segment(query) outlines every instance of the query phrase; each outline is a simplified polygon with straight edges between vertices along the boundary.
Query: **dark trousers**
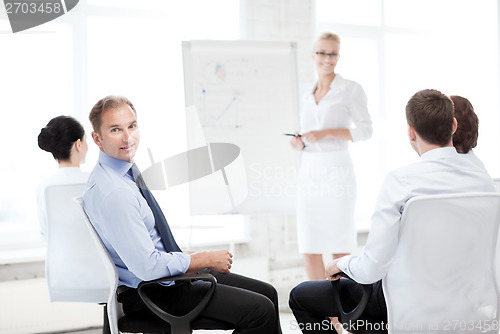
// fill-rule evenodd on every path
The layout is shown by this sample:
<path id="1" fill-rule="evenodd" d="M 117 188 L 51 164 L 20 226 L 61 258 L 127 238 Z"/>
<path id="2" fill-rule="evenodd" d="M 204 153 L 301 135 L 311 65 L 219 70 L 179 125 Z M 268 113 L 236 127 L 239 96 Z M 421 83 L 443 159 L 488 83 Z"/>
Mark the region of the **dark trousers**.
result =
<path id="1" fill-rule="evenodd" d="M 336 317 L 340 315 L 339 311 L 333 297 L 333 289 L 332 282 L 325 280 L 303 282 L 295 287 L 290 294 L 289 304 L 297 321 L 294 325 L 302 330 L 303 334 L 322 333 L 336 333 L 335 329 L 328 317 Z M 371 328 L 381 328 L 381 324 L 387 325 L 387 311 L 385 301 L 383 294 L 381 280 L 372 285 L 372 294 L 365 310 L 362 316 L 363 319 L 369 319 Z M 350 311 L 356 307 L 363 293 L 361 287 L 356 283 L 347 279 L 341 279 L 340 284 L 342 303 L 345 312 Z M 359 323 L 366 326 L 366 321 L 364 320 Z M 384 327 L 380 332 L 386 332 Z"/>
<path id="2" fill-rule="evenodd" d="M 223 274 L 209 271 L 217 280 L 217 285 L 214 293 L 206 308 L 202 311 L 200 315 L 192 324 L 192 329 L 218 329 L 202 327 L 198 323 L 203 323 L 203 319 L 215 320 L 223 324 L 222 328 L 235 328 L 233 333 L 260 334 L 281 334 L 281 329 L 279 320 L 278 301 L 277 291 L 270 284 L 236 274 Z M 168 286 L 153 285 L 144 291 L 164 310 L 175 315 L 185 314 L 195 306 L 202 299 L 210 284 L 204 281 L 196 281 L 191 283 L 187 282 Z M 153 317 L 155 316 L 146 306 L 139 297 L 136 289 L 130 289 L 118 295 L 118 301 L 123 304 L 124 313 L 128 316 Z"/>

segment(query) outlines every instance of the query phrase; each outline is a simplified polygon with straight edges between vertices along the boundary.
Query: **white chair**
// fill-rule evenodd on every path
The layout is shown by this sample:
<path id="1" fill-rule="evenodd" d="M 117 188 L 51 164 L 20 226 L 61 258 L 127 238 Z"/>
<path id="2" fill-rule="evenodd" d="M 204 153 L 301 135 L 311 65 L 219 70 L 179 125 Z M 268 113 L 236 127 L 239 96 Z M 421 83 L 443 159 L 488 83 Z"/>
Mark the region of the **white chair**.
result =
<path id="1" fill-rule="evenodd" d="M 46 278 L 51 301 L 68 302 L 82 302 L 103 303 L 107 301 L 109 286 L 108 280 L 99 274 L 105 269 L 103 264 L 95 261 L 99 251 L 91 243 L 91 236 L 88 228 L 82 219 L 78 207 L 73 204 L 72 197 L 81 196 L 86 184 L 65 185 L 49 186 L 45 189 L 46 207 L 48 224 L 47 230 Z"/>
<path id="2" fill-rule="evenodd" d="M 495 256 L 500 217 L 500 193 L 476 193 L 472 194 L 438 195 L 416 197 L 409 200 L 405 207 L 401 222 L 399 241 L 395 259 L 383 281 L 383 287 L 388 309 L 389 333 L 455 333 L 459 332 L 482 333 L 498 333 L 500 297 L 495 272 Z"/>
<path id="3" fill-rule="evenodd" d="M 91 280 L 106 281 L 105 292 L 103 295 L 104 299 L 100 302 L 106 303 L 107 320 L 105 316 L 104 329 L 105 333 L 109 327 L 110 334 L 119 334 L 118 325 L 118 320 L 123 316 L 123 312 L 117 301 L 117 296 L 116 292 L 118 285 L 118 276 L 116 268 L 105 248 L 100 238 L 88 219 L 87 215 L 83 209 L 81 196 L 73 198 L 74 204 L 74 208 L 78 210 L 80 222 L 86 227 L 85 241 L 93 250 L 93 262 L 101 267 L 101 271 L 97 273 L 93 273 Z"/>
<path id="4" fill-rule="evenodd" d="M 493 179 L 495 186 L 497 192 L 500 192 L 500 178 L 493 178 Z"/>

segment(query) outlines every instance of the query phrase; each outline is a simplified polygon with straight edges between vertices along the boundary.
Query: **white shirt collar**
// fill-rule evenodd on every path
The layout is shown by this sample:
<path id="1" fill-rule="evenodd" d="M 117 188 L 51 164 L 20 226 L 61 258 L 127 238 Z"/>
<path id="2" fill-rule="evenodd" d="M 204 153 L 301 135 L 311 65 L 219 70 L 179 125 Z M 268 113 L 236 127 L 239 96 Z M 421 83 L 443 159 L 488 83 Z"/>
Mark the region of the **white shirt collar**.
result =
<path id="1" fill-rule="evenodd" d="M 429 150 L 423 154 L 422 153 L 421 159 L 424 160 L 432 160 L 437 159 L 443 157 L 451 156 L 455 156 L 459 154 L 456 151 L 455 147 L 451 146 L 452 147 L 441 147 Z"/>

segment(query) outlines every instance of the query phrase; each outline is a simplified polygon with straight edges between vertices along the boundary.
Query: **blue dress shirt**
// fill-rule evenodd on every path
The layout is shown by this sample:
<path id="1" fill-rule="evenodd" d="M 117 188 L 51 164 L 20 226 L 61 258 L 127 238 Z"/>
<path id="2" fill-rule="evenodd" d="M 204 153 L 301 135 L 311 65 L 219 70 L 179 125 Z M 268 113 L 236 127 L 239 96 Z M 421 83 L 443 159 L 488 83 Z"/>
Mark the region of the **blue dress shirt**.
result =
<path id="1" fill-rule="evenodd" d="M 117 268 L 119 279 L 119 284 L 135 288 L 143 281 L 182 274 L 186 272 L 190 264 L 190 256 L 181 252 L 166 253 L 155 225 L 153 213 L 135 183 L 130 170 L 132 163 L 110 157 L 101 151 L 98 162 L 90 176 L 83 197 L 83 203 L 85 211 L 107 249 Z"/>

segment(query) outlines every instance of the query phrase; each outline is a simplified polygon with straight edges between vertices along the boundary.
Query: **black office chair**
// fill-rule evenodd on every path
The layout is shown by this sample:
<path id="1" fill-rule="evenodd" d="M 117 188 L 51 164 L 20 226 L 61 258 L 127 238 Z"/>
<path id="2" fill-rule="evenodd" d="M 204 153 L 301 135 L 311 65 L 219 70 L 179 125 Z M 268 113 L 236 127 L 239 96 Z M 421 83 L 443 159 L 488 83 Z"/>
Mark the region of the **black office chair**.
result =
<path id="1" fill-rule="evenodd" d="M 156 316 L 146 318 L 132 317 L 123 315 L 118 319 L 117 326 L 120 332 L 131 333 L 150 333 L 173 334 L 181 334 L 190 333 L 194 329 L 221 329 L 226 330 L 233 329 L 231 324 L 208 319 L 200 319 L 194 320 L 206 306 L 213 294 L 216 284 L 216 280 L 211 274 L 197 274 L 193 275 L 187 275 L 167 277 L 151 281 L 146 281 L 139 284 L 138 289 L 139 295 L 145 304 Z M 191 311 L 184 315 L 172 315 L 158 307 L 147 293 L 145 287 L 167 281 L 184 281 L 203 280 L 211 283 L 210 287 L 201 301 Z M 103 334 L 111 334 L 106 305 L 105 309 Z"/>
<path id="2" fill-rule="evenodd" d="M 367 304 L 372 294 L 372 289 L 371 285 L 358 284 L 363 288 L 363 294 L 357 306 L 350 311 L 345 311 L 341 301 L 341 292 L 339 280 L 335 281 L 332 281 L 333 289 L 333 297 L 336 303 L 338 310 L 340 310 L 340 315 L 338 318 L 344 329 L 353 334 L 378 334 L 387 333 L 385 326 L 380 321 L 372 319 L 363 314 Z M 353 280 L 344 273 L 339 274 L 346 279 Z"/>
<path id="3" fill-rule="evenodd" d="M 182 275 L 141 282 L 138 287 L 138 294 L 148 308 L 157 316 L 144 318 L 127 316 L 123 313 L 121 305 L 117 300 L 118 276 L 116 268 L 99 236 L 90 222 L 83 208 L 81 198 L 74 198 L 81 214 L 81 223 L 87 226 L 89 233 L 84 233 L 78 238 L 87 238 L 87 244 L 95 255 L 92 261 L 87 262 L 100 263 L 102 270 L 93 272 L 86 287 L 82 287 L 82 290 L 90 291 L 95 290 L 94 283 L 98 282 L 98 287 L 96 300 L 105 305 L 103 334 L 136 333 L 188 334 L 194 329 L 232 329 L 230 324 L 208 319 L 199 319 L 193 321 L 207 305 L 216 287 L 216 279 L 209 274 Z M 148 286 L 170 281 L 177 282 L 187 280 L 203 280 L 211 283 L 210 287 L 203 298 L 194 309 L 184 315 L 179 316 L 170 314 L 164 311 L 156 305 L 146 291 Z"/>

